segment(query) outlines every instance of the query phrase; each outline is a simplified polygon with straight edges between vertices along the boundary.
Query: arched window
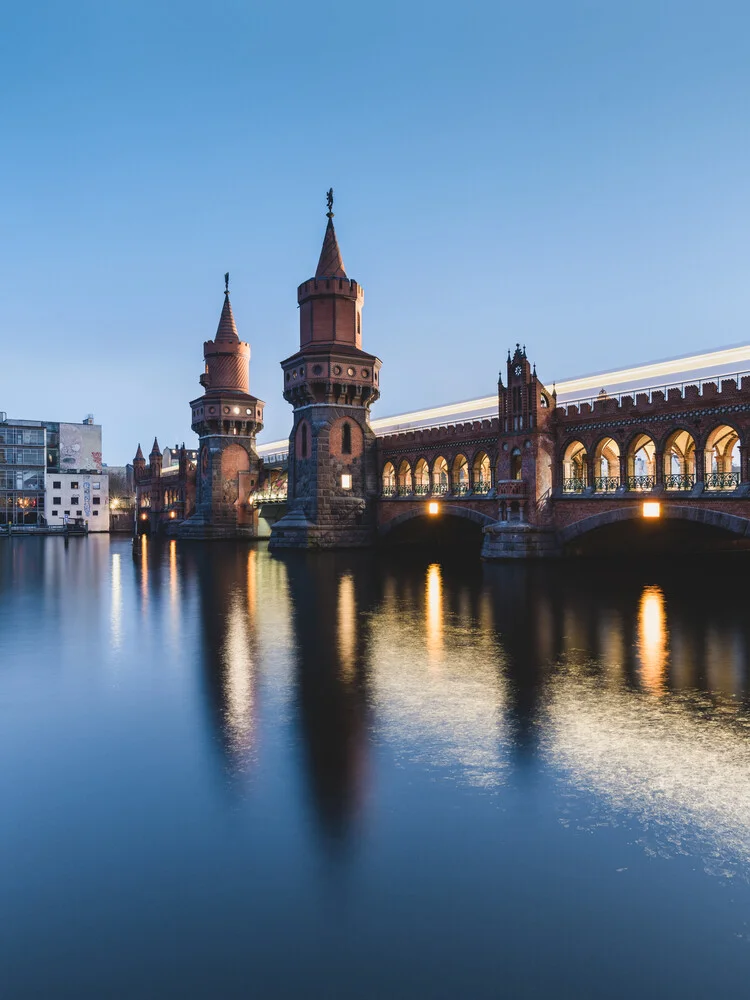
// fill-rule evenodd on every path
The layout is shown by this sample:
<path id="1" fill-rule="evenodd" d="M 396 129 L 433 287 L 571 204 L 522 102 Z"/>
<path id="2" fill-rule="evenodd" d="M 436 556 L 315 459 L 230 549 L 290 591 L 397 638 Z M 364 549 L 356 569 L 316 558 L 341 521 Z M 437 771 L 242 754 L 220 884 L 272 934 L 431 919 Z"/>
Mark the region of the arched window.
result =
<path id="1" fill-rule="evenodd" d="M 587 484 L 587 453 L 584 445 L 579 441 L 573 441 L 567 446 L 563 459 L 563 492 L 582 492 Z"/>
<path id="2" fill-rule="evenodd" d="M 393 496 L 396 492 L 396 475 L 394 466 L 391 462 L 387 462 L 384 467 L 382 475 L 382 490 L 383 496 Z"/>
<path id="3" fill-rule="evenodd" d="M 512 480 L 521 480 L 522 476 L 522 456 L 520 448 L 517 447 L 512 450 L 510 458 L 510 476 Z"/>
<path id="4" fill-rule="evenodd" d="M 648 435 L 640 434 L 631 442 L 628 452 L 628 489 L 641 491 L 654 489 L 656 483 L 655 443 Z"/>
<path id="5" fill-rule="evenodd" d="M 469 492 L 469 468 L 467 458 L 463 455 L 458 455 L 455 459 L 453 465 L 453 493 L 457 495 L 463 495 Z"/>
<path id="6" fill-rule="evenodd" d="M 492 486 L 491 479 L 491 465 L 490 460 L 486 453 L 482 452 L 474 459 L 473 470 L 473 493 L 485 494 L 489 492 Z"/>
<path id="7" fill-rule="evenodd" d="M 414 476 L 414 492 L 419 495 L 426 495 L 429 491 L 429 468 L 425 459 L 419 459 L 415 465 Z"/>
<path id="8" fill-rule="evenodd" d="M 448 464 L 443 456 L 436 458 L 433 464 L 432 492 L 435 494 L 446 494 L 449 488 L 448 469 Z"/>
<path id="9" fill-rule="evenodd" d="M 707 489 L 718 490 L 732 490 L 739 486 L 741 478 L 739 438 L 733 427 L 722 425 L 717 427 L 710 433 L 706 442 L 704 483 Z"/>
<path id="10" fill-rule="evenodd" d="M 594 489 L 600 492 L 610 492 L 616 490 L 620 485 L 620 452 L 619 445 L 611 438 L 604 438 L 597 445 L 595 450 L 594 471 Z"/>
<path id="11" fill-rule="evenodd" d="M 351 454 L 352 450 L 352 438 L 351 425 L 346 421 L 342 426 L 342 454 Z"/>
<path id="12" fill-rule="evenodd" d="M 684 430 L 679 430 L 672 433 L 667 440 L 664 450 L 664 485 L 667 490 L 691 490 L 696 481 L 695 440 L 689 432 Z"/>
<path id="13" fill-rule="evenodd" d="M 308 458 L 308 431 L 307 424 L 303 422 L 301 429 L 301 433 L 300 437 L 301 441 L 301 445 L 300 450 L 302 458 Z"/>
<path id="14" fill-rule="evenodd" d="M 403 460 L 399 466 L 397 478 L 398 494 L 404 496 L 412 493 L 412 472 L 411 467 L 408 461 Z"/>

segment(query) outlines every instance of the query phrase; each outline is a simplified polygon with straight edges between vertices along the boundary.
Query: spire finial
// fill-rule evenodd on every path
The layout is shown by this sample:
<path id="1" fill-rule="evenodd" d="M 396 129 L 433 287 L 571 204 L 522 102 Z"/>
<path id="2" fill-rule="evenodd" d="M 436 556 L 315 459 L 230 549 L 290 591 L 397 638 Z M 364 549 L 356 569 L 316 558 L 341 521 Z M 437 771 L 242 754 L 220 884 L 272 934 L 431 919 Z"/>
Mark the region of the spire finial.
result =
<path id="1" fill-rule="evenodd" d="M 225 295 L 228 295 L 229 291 L 229 272 L 226 272 L 224 276 L 225 284 Z"/>
<path id="2" fill-rule="evenodd" d="M 327 200 L 327 205 L 328 209 L 327 216 L 330 220 L 334 216 L 333 209 L 333 188 L 331 187 L 327 192 L 326 196 Z"/>

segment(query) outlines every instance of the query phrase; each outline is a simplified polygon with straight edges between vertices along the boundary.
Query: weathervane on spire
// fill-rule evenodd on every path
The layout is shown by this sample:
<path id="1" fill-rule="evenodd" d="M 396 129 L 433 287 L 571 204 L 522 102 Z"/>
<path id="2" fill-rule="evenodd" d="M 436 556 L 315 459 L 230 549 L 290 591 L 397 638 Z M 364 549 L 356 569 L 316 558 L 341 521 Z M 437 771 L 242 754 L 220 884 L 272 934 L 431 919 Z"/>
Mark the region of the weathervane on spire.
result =
<path id="1" fill-rule="evenodd" d="M 228 295 L 229 289 L 229 272 L 226 272 L 224 276 L 225 282 L 225 295 Z"/>
<path id="2" fill-rule="evenodd" d="M 329 219 L 333 217 L 334 214 L 332 210 L 333 208 L 333 188 L 331 187 L 327 192 L 327 205 L 328 209 L 327 216 Z"/>

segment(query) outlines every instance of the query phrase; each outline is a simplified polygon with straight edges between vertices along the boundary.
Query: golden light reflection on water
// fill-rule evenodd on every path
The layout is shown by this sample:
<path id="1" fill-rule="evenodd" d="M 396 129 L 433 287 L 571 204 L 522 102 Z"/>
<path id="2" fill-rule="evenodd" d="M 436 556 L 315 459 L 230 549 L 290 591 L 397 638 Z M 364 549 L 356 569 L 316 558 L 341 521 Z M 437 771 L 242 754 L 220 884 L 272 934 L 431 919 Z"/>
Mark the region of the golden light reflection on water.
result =
<path id="1" fill-rule="evenodd" d="M 407 601 L 408 585 L 403 581 L 386 588 L 377 615 L 370 620 L 369 656 L 372 700 L 380 732 L 396 753 L 444 771 L 446 777 L 455 778 L 456 767 L 468 783 L 492 788 L 504 780 L 510 742 L 504 716 L 506 685 L 503 670 L 503 654 L 490 621 L 491 609 L 487 601 L 480 598 L 474 608 L 464 592 L 453 593 L 458 605 L 465 607 L 466 617 L 448 613 L 442 566 L 435 564 L 428 566 L 422 595 Z"/>
<path id="2" fill-rule="evenodd" d="M 355 594 L 354 579 L 351 574 L 344 574 L 339 578 L 337 609 L 338 650 L 340 659 L 342 676 L 346 679 L 351 678 L 355 671 L 356 639 L 356 618 L 357 612 Z"/>
<path id="3" fill-rule="evenodd" d="M 598 807 L 636 818 L 643 826 L 640 843 L 647 852 L 668 856 L 693 852 L 703 856 L 706 870 L 719 874 L 732 874 L 736 865 L 750 862 L 750 747 L 746 734 L 750 723 L 734 701 L 715 702 L 697 692 L 670 695 L 657 701 L 572 665 L 551 680 L 543 740 L 547 759 L 563 770 L 574 787 L 598 799 Z M 600 825 L 600 817 L 593 818 L 593 826 Z"/>
<path id="4" fill-rule="evenodd" d="M 234 593 L 231 598 L 226 620 L 226 631 L 222 654 L 224 673 L 224 687 L 228 736 L 235 752 L 242 752 L 250 746 L 253 724 L 253 682 L 254 666 L 251 648 L 250 624 L 245 604 L 238 593 Z"/>
<path id="5" fill-rule="evenodd" d="M 115 552 L 112 556 L 111 573 L 111 601 L 110 624 L 110 642 L 113 649 L 119 649 L 122 643 L 122 590 L 121 567 L 121 555 Z"/>
<path id="6" fill-rule="evenodd" d="M 664 595 L 663 591 L 658 585 L 645 586 L 640 600 L 638 618 L 638 651 L 640 666 L 640 677 L 643 688 L 653 695 L 659 696 L 664 693 L 666 669 L 669 656 L 669 640 Z"/>
<path id="7" fill-rule="evenodd" d="M 426 612 L 426 647 L 430 657 L 431 665 L 435 666 L 439 664 L 443 648 L 443 583 L 440 564 L 434 563 L 427 568 L 425 588 L 426 592 L 425 608 Z"/>

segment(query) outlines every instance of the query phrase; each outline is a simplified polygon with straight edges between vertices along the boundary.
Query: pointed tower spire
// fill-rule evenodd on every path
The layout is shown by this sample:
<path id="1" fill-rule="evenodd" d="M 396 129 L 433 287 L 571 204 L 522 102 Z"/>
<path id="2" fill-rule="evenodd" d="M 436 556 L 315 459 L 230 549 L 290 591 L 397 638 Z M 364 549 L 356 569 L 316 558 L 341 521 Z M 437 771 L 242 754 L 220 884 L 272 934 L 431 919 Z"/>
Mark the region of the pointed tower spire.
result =
<path id="1" fill-rule="evenodd" d="M 145 461 L 145 459 L 140 443 L 138 445 L 137 451 L 135 455 L 135 460 L 141 460 Z"/>
<path id="2" fill-rule="evenodd" d="M 327 193 L 328 210 L 327 215 L 328 220 L 321 252 L 315 275 L 315 278 L 329 278 L 334 277 L 343 278 L 347 277 L 340 249 L 338 244 L 333 222 L 334 214 L 332 210 L 333 204 L 333 189 L 331 188 Z"/>
<path id="3" fill-rule="evenodd" d="M 153 446 L 149 457 L 156 455 L 162 455 L 159 447 L 157 438 L 155 437 Z"/>
<path id="4" fill-rule="evenodd" d="M 237 343 L 239 338 L 233 314 L 229 297 L 229 272 L 225 272 L 225 296 L 221 314 L 215 338 L 215 342 L 232 343 Z"/>

